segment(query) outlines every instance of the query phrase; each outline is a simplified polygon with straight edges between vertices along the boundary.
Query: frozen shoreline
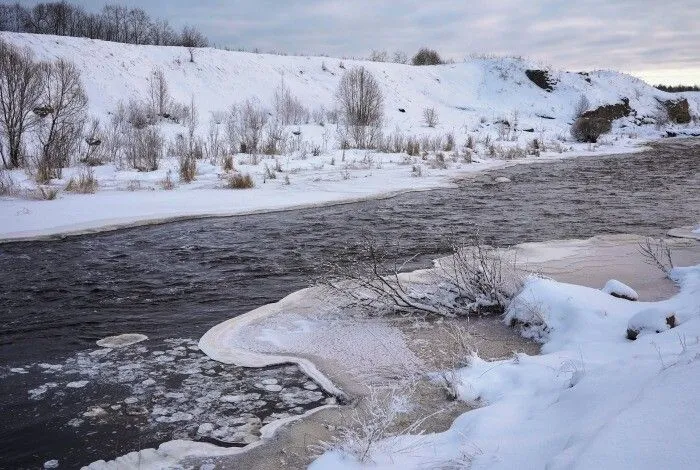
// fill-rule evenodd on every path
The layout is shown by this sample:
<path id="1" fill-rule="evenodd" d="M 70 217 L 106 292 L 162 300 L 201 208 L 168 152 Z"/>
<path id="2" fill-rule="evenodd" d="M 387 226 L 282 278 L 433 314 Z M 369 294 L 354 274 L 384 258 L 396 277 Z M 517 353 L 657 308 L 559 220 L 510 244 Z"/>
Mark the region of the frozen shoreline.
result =
<path id="1" fill-rule="evenodd" d="M 329 391 L 338 390 L 334 382 L 351 394 L 362 393 L 361 385 L 347 390 L 346 385 L 357 379 L 352 373 L 353 360 L 361 360 L 354 352 L 342 357 L 344 366 L 340 368 L 327 359 L 316 364 L 302 352 L 282 354 L 277 350 L 282 346 L 269 343 L 259 344 L 260 333 L 275 335 L 270 329 L 278 328 L 281 337 L 293 335 L 300 329 L 289 325 L 295 321 L 295 315 L 306 316 L 307 320 L 315 314 L 322 316 L 328 314 L 317 308 L 319 299 L 313 295 L 312 287 L 294 293 L 279 302 L 261 307 L 248 313 L 217 325 L 204 335 L 200 341 L 199 347 L 213 359 L 248 367 L 261 367 L 282 362 L 295 362 Z M 633 284 L 642 298 L 655 299 L 672 295 L 678 288 L 633 256 L 640 237 L 628 235 L 594 237 L 586 240 L 572 240 L 529 243 L 514 247 L 520 263 L 530 269 L 536 269 L 557 279 L 586 285 L 602 287 L 600 279 L 618 278 Z M 166 458 L 197 458 L 232 455 L 204 445 L 175 441 L 161 445 L 158 451 L 146 450 L 149 456 Z M 700 248 L 693 240 L 672 241 L 683 262 L 700 262 Z M 244 450 L 235 449 L 237 456 L 262 444 L 278 446 L 279 442 L 272 442 L 267 438 Z M 370 347 L 369 355 L 384 354 L 377 341 L 365 343 Z M 89 468 L 121 468 L 113 461 L 105 466 L 97 466 Z M 426 270 L 407 274 L 418 280 Z M 328 334 L 333 328 L 317 330 L 324 335 Z M 613 253 L 617 253 L 618 263 L 613 263 Z M 249 338 L 248 342 L 241 342 L 239 338 Z M 160 468 L 154 459 L 154 466 L 149 468 Z M 404 355 L 408 348 L 399 352 Z M 286 421 L 273 430 L 278 430 Z M 255 342 L 259 346 L 251 347 Z"/>
<path id="2" fill-rule="evenodd" d="M 412 177 L 406 168 L 381 169 L 359 172 L 346 181 L 331 180 L 319 181 L 313 171 L 305 175 L 306 181 L 290 186 L 272 181 L 263 186 L 247 190 L 234 190 L 206 187 L 172 191 L 155 190 L 130 192 L 113 190 L 87 195 L 66 195 L 54 201 L 36 201 L 14 198 L 0 198 L 0 243 L 59 239 L 63 238 L 180 221 L 225 217 L 230 217 L 349 204 L 370 200 L 391 198 L 402 194 L 456 187 L 456 180 L 517 165 L 562 161 L 571 158 L 631 154 L 645 152 L 652 141 L 640 141 L 617 147 L 605 147 L 596 151 L 576 151 L 514 161 L 490 160 L 470 164 L 456 171 L 442 170 L 425 177 Z"/>

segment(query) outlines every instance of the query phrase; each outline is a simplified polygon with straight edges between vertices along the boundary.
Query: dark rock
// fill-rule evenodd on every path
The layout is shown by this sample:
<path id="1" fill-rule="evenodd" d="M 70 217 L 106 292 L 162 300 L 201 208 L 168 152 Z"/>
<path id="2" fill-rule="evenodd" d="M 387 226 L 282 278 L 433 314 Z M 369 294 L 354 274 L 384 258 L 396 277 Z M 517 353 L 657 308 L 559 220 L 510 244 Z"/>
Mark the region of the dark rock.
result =
<path id="1" fill-rule="evenodd" d="M 678 134 L 675 132 L 670 131 L 666 131 L 666 137 L 670 137 L 669 138 L 673 137 L 677 137 Z"/>
<path id="2" fill-rule="evenodd" d="M 556 118 L 551 116 L 546 115 L 536 114 L 536 116 L 541 118 L 544 119 L 553 120 Z"/>
<path id="3" fill-rule="evenodd" d="M 554 91 L 554 86 L 557 82 L 551 79 L 548 72 L 544 70 L 533 69 L 529 69 L 525 71 L 527 76 L 534 84 L 548 92 Z"/>
<path id="4" fill-rule="evenodd" d="M 691 120 L 691 116 L 689 110 L 689 105 L 687 99 L 684 98 L 679 100 L 670 100 L 663 102 L 668 114 L 670 120 L 675 123 L 682 124 L 689 123 Z"/>
<path id="5" fill-rule="evenodd" d="M 532 133 L 534 132 L 534 128 L 528 128 L 526 129 L 522 129 L 523 132 L 527 132 Z"/>
<path id="6" fill-rule="evenodd" d="M 584 112 L 581 116 L 583 118 L 603 119 L 611 123 L 612 121 L 629 115 L 633 110 L 629 105 L 629 101 L 627 98 L 623 98 L 621 103 L 611 104 L 602 106 L 593 110 Z"/>
<path id="7" fill-rule="evenodd" d="M 398 111 L 402 113 L 404 113 L 407 111 L 403 108 L 399 108 Z"/>

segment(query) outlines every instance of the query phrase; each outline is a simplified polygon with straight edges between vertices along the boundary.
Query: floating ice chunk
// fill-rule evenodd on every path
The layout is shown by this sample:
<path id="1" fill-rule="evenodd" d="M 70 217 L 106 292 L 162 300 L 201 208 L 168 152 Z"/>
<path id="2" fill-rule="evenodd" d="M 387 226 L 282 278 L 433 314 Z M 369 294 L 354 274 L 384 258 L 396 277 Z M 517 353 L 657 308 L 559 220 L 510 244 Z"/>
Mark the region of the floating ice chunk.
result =
<path id="1" fill-rule="evenodd" d="M 80 381 L 69 382 L 66 386 L 66 387 L 71 388 L 82 388 L 86 386 L 89 382 L 90 381 L 84 380 Z"/>
<path id="2" fill-rule="evenodd" d="M 91 418 L 106 415 L 107 413 L 103 408 L 96 406 L 90 408 L 87 412 L 83 413 L 83 416 L 86 417 Z"/>
<path id="3" fill-rule="evenodd" d="M 51 469 L 58 468 L 59 466 L 59 461 L 54 459 L 55 460 L 50 460 L 44 463 L 43 467 L 46 469 Z"/>
<path id="4" fill-rule="evenodd" d="M 283 390 L 283 387 L 279 385 L 273 384 L 271 385 L 266 385 L 265 384 L 264 389 L 270 392 L 279 392 Z"/>
<path id="5" fill-rule="evenodd" d="M 27 370 L 22 367 L 18 367 L 16 368 L 12 368 L 11 367 L 10 372 L 14 373 L 23 374 L 27 374 L 28 372 Z"/>
<path id="6" fill-rule="evenodd" d="M 630 287 L 619 281 L 612 279 L 607 282 L 603 288 L 602 291 L 611 295 L 615 297 L 633 301 L 637 301 L 639 297 L 636 291 L 635 291 Z"/>
<path id="7" fill-rule="evenodd" d="M 53 388 L 58 387 L 56 383 L 51 382 L 42 385 L 36 388 L 29 390 L 28 392 L 30 399 L 37 399 L 46 392 L 49 388 Z"/>
<path id="8" fill-rule="evenodd" d="M 277 379 L 272 378 L 268 378 L 261 381 L 262 384 L 267 385 L 274 385 L 278 383 Z"/>
<path id="9" fill-rule="evenodd" d="M 202 423 L 198 428 L 197 433 L 203 435 L 203 434 L 207 434 L 212 432 L 215 426 L 211 423 Z"/>
<path id="10" fill-rule="evenodd" d="M 97 345 L 101 347 L 108 348 L 115 348 L 124 347 L 138 343 L 146 340 L 149 338 L 145 335 L 141 334 L 123 334 L 121 335 L 107 337 L 97 341 Z"/>
<path id="11" fill-rule="evenodd" d="M 506 177 L 501 176 L 494 179 L 495 183 L 508 183 L 512 182 L 512 180 Z"/>
<path id="12" fill-rule="evenodd" d="M 72 419 L 67 423 L 68 425 L 73 427 L 77 427 L 81 426 L 84 422 L 84 420 L 77 418 L 73 418 L 75 419 Z"/>

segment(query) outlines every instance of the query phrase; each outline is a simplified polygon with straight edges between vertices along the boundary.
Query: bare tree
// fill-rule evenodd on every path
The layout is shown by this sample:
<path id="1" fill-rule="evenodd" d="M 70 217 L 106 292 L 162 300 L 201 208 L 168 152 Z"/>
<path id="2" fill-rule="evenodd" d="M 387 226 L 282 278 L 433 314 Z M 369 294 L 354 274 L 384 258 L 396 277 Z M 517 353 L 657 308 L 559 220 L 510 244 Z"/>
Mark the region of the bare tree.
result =
<path id="1" fill-rule="evenodd" d="M 350 138 L 354 141 L 354 145 L 359 148 L 367 148 L 377 144 L 381 133 L 381 126 L 383 115 L 383 96 L 378 82 L 368 70 L 363 67 L 358 67 L 347 71 L 341 79 L 336 93 L 336 97 L 344 119 L 344 124 Z"/>
<path id="2" fill-rule="evenodd" d="M 42 168 L 49 171 L 48 178 L 60 178 L 62 168 L 69 165 L 71 155 L 76 152 L 81 141 L 86 118 L 87 104 L 88 100 L 82 85 L 79 72 L 75 65 L 62 59 L 52 63 L 42 65 L 44 106 L 48 107 L 48 114 L 40 121 L 38 137 L 41 145 L 41 151 L 40 164 Z"/>
<path id="3" fill-rule="evenodd" d="M 155 68 L 152 74 L 149 88 L 151 104 L 152 109 L 154 114 L 163 117 L 168 117 L 168 110 L 171 103 L 171 99 L 169 93 L 169 88 L 163 70 L 160 68 Z"/>
<path id="4" fill-rule="evenodd" d="M 430 128 L 434 128 L 438 124 L 439 120 L 437 111 L 432 107 L 423 109 L 423 116 L 425 124 Z"/>
<path id="5" fill-rule="evenodd" d="M 34 109 L 39 106 L 42 94 L 42 75 L 39 68 L 28 50 L 20 50 L 0 39 L 0 138 L 0 152 L 5 168 L 15 168 L 21 166 L 23 139 L 26 133 L 36 122 L 36 117 L 33 113 Z"/>

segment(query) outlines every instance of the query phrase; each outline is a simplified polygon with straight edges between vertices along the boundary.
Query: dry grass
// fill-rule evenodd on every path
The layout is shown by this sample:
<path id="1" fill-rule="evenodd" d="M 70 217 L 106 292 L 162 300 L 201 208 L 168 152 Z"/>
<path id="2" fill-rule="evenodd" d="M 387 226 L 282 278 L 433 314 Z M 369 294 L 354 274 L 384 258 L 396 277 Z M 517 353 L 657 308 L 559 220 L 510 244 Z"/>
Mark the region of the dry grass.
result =
<path id="1" fill-rule="evenodd" d="M 172 178 L 172 172 L 169 170 L 164 178 L 159 182 L 161 189 L 166 190 L 171 190 L 175 188 L 175 184 Z"/>
<path id="2" fill-rule="evenodd" d="M 94 175 L 93 169 L 89 168 L 80 173 L 77 177 L 71 177 L 65 188 L 65 191 L 82 194 L 94 194 L 98 188 L 98 182 Z"/>
<path id="3" fill-rule="evenodd" d="M 234 173 L 226 176 L 226 187 L 229 189 L 249 189 L 255 186 L 254 182 L 252 178 L 249 174 Z"/>

